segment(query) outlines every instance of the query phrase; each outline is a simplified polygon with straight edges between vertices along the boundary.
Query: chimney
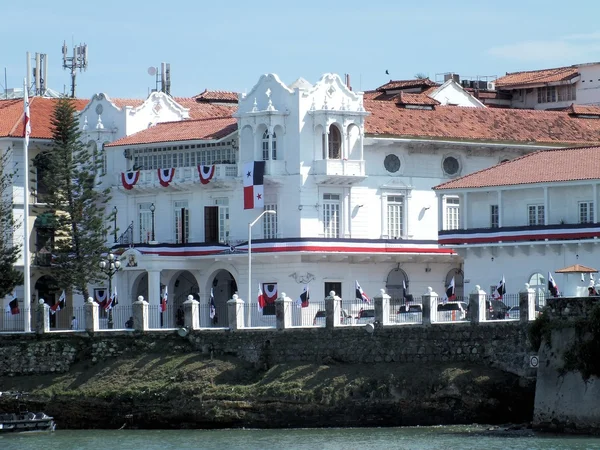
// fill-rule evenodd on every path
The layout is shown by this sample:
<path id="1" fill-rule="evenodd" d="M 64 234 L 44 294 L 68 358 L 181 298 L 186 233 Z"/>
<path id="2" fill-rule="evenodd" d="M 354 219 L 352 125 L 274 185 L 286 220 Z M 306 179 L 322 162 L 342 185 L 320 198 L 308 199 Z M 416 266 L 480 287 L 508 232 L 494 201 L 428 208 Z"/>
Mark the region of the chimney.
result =
<path id="1" fill-rule="evenodd" d="M 345 74 L 345 83 L 347 87 L 351 92 L 352 90 L 352 88 L 350 82 L 350 76 L 349 74 Z"/>

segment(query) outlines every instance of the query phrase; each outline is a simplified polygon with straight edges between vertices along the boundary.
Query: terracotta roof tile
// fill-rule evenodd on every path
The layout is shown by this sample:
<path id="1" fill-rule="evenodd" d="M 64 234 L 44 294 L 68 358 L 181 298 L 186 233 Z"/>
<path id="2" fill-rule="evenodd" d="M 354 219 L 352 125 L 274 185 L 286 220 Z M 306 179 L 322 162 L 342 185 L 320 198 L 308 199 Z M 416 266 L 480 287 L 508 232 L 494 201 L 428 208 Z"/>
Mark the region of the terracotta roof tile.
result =
<path id="1" fill-rule="evenodd" d="M 373 136 L 390 136 L 477 141 L 533 144 L 532 143 L 565 145 L 600 144 L 600 120 L 582 119 L 570 116 L 566 111 L 544 111 L 495 108 L 470 108 L 454 106 L 435 106 L 432 110 L 400 108 L 393 102 L 369 100 L 364 100 L 364 108 L 372 114 L 366 117 L 365 132 Z"/>
<path id="2" fill-rule="evenodd" d="M 200 103 L 192 98 L 177 97 L 173 99 L 181 106 L 190 110 L 190 119 L 203 119 L 219 117 L 231 117 L 233 113 L 237 110 L 237 104 L 227 105 L 223 105 L 207 103 Z"/>
<path id="3" fill-rule="evenodd" d="M 108 147 L 166 142 L 198 140 L 215 140 L 220 139 L 234 132 L 237 128 L 237 122 L 235 118 L 231 117 L 214 117 L 199 119 L 160 123 L 147 129 L 123 138 L 107 145 Z"/>
<path id="4" fill-rule="evenodd" d="M 598 271 L 597 269 L 591 268 L 590 267 L 579 264 L 575 264 L 561 269 L 555 270 L 555 273 L 597 273 Z"/>
<path id="5" fill-rule="evenodd" d="M 423 79 L 401 80 L 391 80 L 387 83 L 381 86 L 376 89 L 378 91 L 413 88 L 437 86 L 437 84 L 428 78 Z"/>
<path id="6" fill-rule="evenodd" d="M 569 148 L 538 151 L 465 176 L 446 182 L 433 188 L 436 190 L 481 188 L 567 181 L 600 179 L 600 147 L 584 147 L 582 148 Z"/>
<path id="7" fill-rule="evenodd" d="M 228 91 L 220 91 L 218 90 L 214 91 L 210 91 L 206 89 L 198 95 L 191 97 L 200 102 L 219 102 L 234 103 L 238 103 L 238 94 L 234 92 Z"/>
<path id="8" fill-rule="evenodd" d="M 565 110 L 571 115 L 600 116 L 600 106 L 590 105 L 579 105 L 573 104 Z"/>
<path id="9" fill-rule="evenodd" d="M 423 93 L 409 93 L 401 92 L 396 96 L 395 101 L 396 105 L 428 105 L 432 106 L 441 104 L 436 100 Z"/>
<path id="10" fill-rule="evenodd" d="M 51 121 L 57 98 L 32 97 L 30 100 L 31 130 L 30 139 L 52 139 L 52 128 Z M 24 112 L 23 99 L 16 99 L 12 100 L 0 100 L 0 137 L 23 137 L 23 120 Z M 74 105 L 77 111 L 81 111 L 87 104 L 89 100 L 74 99 Z"/>
<path id="11" fill-rule="evenodd" d="M 127 106 L 129 106 L 135 108 L 140 106 L 143 104 L 145 100 L 141 99 L 136 99 L 110 98 L 110 101 L 115 104 L 118 108 L 123 108 Z"/>
<path id="12" fill-rule="evenodd" d="M 495 82 L 496 89 L 501 88 L 506 88 L 514 86 L 522 86 L 555 82 L 566 81 L 577 76 L 579 73 L 577 67 L 563 67 L 559 68 L 547 69 L 532 71 L 527 71 L 508 73 L 504 76 L 498 78 Z"/>

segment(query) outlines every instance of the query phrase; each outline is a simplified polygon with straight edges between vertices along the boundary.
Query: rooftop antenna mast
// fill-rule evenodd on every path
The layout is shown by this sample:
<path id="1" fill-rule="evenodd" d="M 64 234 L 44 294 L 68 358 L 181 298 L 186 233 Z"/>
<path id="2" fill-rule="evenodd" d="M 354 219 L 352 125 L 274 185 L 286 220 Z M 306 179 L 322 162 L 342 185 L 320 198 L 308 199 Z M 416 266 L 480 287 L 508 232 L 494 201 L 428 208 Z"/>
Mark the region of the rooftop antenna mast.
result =
<path id="1" fill-rule="evenodd" d="M 151 76 L 155 76 L 155 88 L 150 92 L 163 92 L 167 94 L 167 95 L 171 95 L 171 75 L 170 64 L 162 62 L 160 68 L 152 66 L 147 69 L 147 73 Z"/>
<path id="2" fill-rule="evenodd" d="M 68 49 L 65 41 L 62 48 L 63 60 L 63 69 L 71 69 L 71 97 L 75 99 L 76 85 L 76 72 L 78 68 L 81 72 L 87 70 L 88 62 L 88 50 L 86 44 L 81 44 L 73 47 L 73 56 L 68 56 Z"/>

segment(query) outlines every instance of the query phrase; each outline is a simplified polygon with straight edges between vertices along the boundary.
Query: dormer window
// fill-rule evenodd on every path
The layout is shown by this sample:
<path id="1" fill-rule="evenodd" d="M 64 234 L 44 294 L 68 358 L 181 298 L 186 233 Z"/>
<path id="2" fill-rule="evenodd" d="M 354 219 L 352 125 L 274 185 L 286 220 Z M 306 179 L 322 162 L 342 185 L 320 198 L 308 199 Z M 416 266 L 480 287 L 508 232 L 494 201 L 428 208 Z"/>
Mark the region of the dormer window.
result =
<path id="1" fill-rule="evenodd" d="M 335 125 L 331 125 L 329 130 L 328 145 L 328 159 L 341 159 L 341 135 L 339 129 Z"/>

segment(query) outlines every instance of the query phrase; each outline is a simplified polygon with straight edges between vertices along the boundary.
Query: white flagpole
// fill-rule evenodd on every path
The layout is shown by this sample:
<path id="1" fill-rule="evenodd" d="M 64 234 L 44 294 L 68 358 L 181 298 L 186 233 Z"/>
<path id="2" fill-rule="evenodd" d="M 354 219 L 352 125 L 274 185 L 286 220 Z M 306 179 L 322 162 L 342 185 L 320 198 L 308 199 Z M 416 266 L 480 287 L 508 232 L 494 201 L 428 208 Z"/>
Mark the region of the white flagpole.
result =
<path id="1" fill-rule="evenodd" d="M 24 118 L 25 122 L 24 137 L 24 160 L 23 207 L 24 211 L 23 220 L 23 232 L 24 236 L 23 245 L 24 288 L 24 332 L 31 332 L 31 318 L 30 271 L 29 231 L 29 168 L 28 153 L 29 129 L 29 103 L 26 78 L 24 79 Z"/>

